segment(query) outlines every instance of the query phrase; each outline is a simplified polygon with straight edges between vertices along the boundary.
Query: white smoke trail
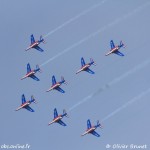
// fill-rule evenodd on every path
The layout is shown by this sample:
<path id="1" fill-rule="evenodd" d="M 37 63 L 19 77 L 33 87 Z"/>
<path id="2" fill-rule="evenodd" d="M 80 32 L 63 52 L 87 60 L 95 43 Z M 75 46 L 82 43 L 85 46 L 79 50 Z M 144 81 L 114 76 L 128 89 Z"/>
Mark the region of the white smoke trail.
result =
<path id="1" fill-rule="evenodd" d="M 137 66 L 136 66 L 132 69 L 125 73 L 119 77 L 116 78 L 107 85 L 111 86 L 116 83 L 117 83 L 123 79 L 127 77 L 131 74 L 132 74 L 146 66 L 150 63 L 150 60 L 145 60 L 145 61 Z"/>
<path id="2" fill-rule="evenodd" d="M 130 75 L 137 72 L 139 70 L 146 66 L 150 63 L 150 60 L 147 60 L 142 63 L 136 66 L 120 76 L 114 79 L 110 82 L 106 84 L 102 87 L 100 88 L 96 91 L 92 93 L 86 97 L 84 98 L 80 101 L 74 105 L 68 110 L 71 111 L 80 105 L 84 103 L 90 99 L 96 96 L 102 92 L 103 91 L 109 88 L 113 85 L 117 83 Z"/>
<path id="3" fill-rule="evenodd" d="M 122 110 L 124 109 L 135 102 L 140 99 L 144 96 L 150 92 L 150 88 L 140 94 L 136 96 L 130 100 L 126 103 L 124 104 L 120 107 L 111 113 L 101 120 L 103 122 L 107 120 L 112 117 L 118 113 Z"/>
<path id="4" fill-rule="evenodd" d="M 39 66 L 41 67 L 47 64 L 51 61 L 52 61 L 62 55 L 76 47 L 84 42 L 85 42 L 91 38 L 95 36 L 105 30 L 120 22 L 125 19 L 138 12 L 144 8 L 145 7 L 149 5 L 150 3 L 150 2 L 147 3 L 142 5 L 130 12 L 121 17 L 117 18 L 117 19 L 101 28 L 95 32 L 94 32 L 89 35 L 85 37 L 79 41 L 75 43 L 69 47 L 60 52 L 46 61 Z"/>
<path id="5" fill-rule="evenodd" d="M 69 113 L 71 111 L 80 105 L 93 97 L 93 93 L 90 94 L 90 95 L 86 97 L 82 100 L 77 103 L 71 107 L 68 111 Z"/>
<path id="6" fill-rule="evenodd" d="M 65 22 L 51 31 L 44 36 L 44 38 L 45 38 L 50 35 L 54 33 L 67 25 L 81 17 L 85 15 L 98 7 L 105 3 L 107 0 L 104 0 L 102 1 L 97 4 L 96 4 L 89 8 L 83 11 L 77 15 L 70 19 Z"/>

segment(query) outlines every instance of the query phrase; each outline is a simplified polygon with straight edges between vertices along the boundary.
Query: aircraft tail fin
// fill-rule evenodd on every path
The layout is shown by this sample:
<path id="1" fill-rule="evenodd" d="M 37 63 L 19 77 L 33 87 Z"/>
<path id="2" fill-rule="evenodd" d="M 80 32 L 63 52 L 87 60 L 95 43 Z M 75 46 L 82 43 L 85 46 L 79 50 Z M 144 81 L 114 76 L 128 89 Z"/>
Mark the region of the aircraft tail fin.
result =
<path id="1" fill-rule="evenodd" d="M 64 78 L 65 77 L 61 76 L 61 82 L 67 85 L 67 83 Z"/>
<path id="2" fill-rule="evenodd" d="M 90 59 L 90 63 L 96 66 L 96 65 L 95 61 L 91 58 Z"/>
<path id="3" fill-rule="evenodd" d="M 34 102 L 36 104 L 37 103 L 33 95 L 31 97 L 31 102 Z"/>
<path id="4" fill-rule="evenodd" d="M 36 65 L 36 70 L 40 72 L 41 74 L 42 71 L 40 67 L 38 66 L 40 65 Z"/>
<path id="5" fill-rule="evenodd" d="M 119 47 L 121 47 L 125 48 L 125 46 L 123 42 L 121 40 L 120 43 Z"/>
<path id="6" fill-rule="evenodd" d="M 40 42 L 46 43 L 41 34 L 40 38 Z"/>
<path id="7" fill-rule="evenodd" d="M 67 117 L 69 117 L 65 109 L 63 109 L 63 115 Z"/>
<path id="8" fill-rule="evenodd" d="M 95 126 L 102 128 L 102 126 L 99 121 L 98 119 L 97 121 L 97 125 Z"/>

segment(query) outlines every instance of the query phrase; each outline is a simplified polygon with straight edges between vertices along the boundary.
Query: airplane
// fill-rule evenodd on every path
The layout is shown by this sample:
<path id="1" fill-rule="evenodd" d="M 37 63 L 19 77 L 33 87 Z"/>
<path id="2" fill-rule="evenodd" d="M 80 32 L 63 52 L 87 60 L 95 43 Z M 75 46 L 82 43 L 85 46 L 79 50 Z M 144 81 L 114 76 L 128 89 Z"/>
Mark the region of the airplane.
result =
<path id="1" fill-rule="evenodd" d="M 94 130 L 98 127 L 102 128 L 101 123 L 100 125 L 99 121 L 97 121 L 97 125 L 93 126 L 92 126 L 90 121 L 88 118 L 87 123 L 87 130 L 80 136 L 83 136 L 90 133 L 97 137 L 100 137 L 100 135 Z"/>
<path id="2" fill-rule="evenodd" d="M 27 51 L 32 48 L 34 48 L 39 51 L 41 52 L 45 51 L 38 46 L 41 42 L 45 43 L 44 38 L 43 40 L 42 36 L 40 36 L 40 40 L 36 41 L 35 40 L 33 34 L 31 36 L 31 45 L 25 50 Z"/>
<path id="3" fill-rule="evenodd" d="M 84 58 L 82 56 L 81 61 L 81 69 L 80 69 L 75 73 L 77 74 L 81 72 L 82 71 L 86 71 L 91 74 L 92 74 L 96 73 L 94 72 L 90 69 L 88 68 L 92 65 L 96 65 L 96 64 L 92 58 L 90 58 L 90 63 L 85 64 Z"/>
<path id="4" fill-rule="evenodd" d="M 68 126 L 61 120 L 64 116 L 68 117 L 68 116 L 65 110 L 63 110 L 63 114 L 59 115 L 58 116 L 57 109 L 55 107 L 54 112 L 54 117 L 53 121 L 48 124 L 49 125 L 50 125 L 57 122 L 58 123 L 63 126 Z"/>
<path id="5" fill-rule="evenodd" d="M 29 62 L 27 65 L 27 74 L 23 77 L 20 79 L 22 80 L 28 77 L 30 77 L 35 80 L 38 81 L 40 80 L 34 75 L 37 71 L 41 72 L 41 70 L 38 65 L 36 65 L 36 69 L 32 70 L 31 69 Z"/>
<path id="6" fill-rule="evenodd" d="M 45 92 L 48 92 L 55 89 L 56 90 L 57 90 L 62 93 L 66 93 L 65 92 L 64 90 L 60 88 L 60 86 L 62 83 L 67 84 L 64 78 L 65 77 L 61 77 L 61 81 L 60 82 L 56 82 L 55 76 L 53 74 L 52 79 L 52 86 Z"/>
<path id="7" fill-rule="evenodd" d="M 122 41 L 120 41 L 120 45 L 115 46 L 114 42 L 113 41 L 112 39 L 110 42 L 111 50 L 106 54 L 104 55 L 107 56 L 113 53 L 114 53 L 120 56 L 124 56 L 125 55 L 118 50 L 123 47 L 125 48 L 125 46 Z"/>
<path id="8" fill-rule="evenodd" d="M 33 96 L 32 94 L 31 99 L 31 100 L 26 101 L 24 94 L 22 96 L 22 102 L 21 106 L 16 109 L 16 111 L 20 110 L 20 109 L 24 108 L 32 112 L 34 112 L 34 110 L 29 106 L 32 102 L 36 103 L 36 101 Z"/>

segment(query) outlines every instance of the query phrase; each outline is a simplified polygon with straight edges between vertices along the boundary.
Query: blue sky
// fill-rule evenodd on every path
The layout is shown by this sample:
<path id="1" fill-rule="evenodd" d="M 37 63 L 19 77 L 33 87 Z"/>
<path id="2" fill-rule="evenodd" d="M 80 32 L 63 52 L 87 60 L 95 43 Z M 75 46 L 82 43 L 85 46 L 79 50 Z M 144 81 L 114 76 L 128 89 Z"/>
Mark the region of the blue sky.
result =
<path id="1" fill-rule="evenodd" d="M 148 0 L 128 0 L 124 1 L 116 0 L 98 0 L 54 1 L 50 0 L 38 1 L 21 1 L 15 0 L 11 1 L 5 0 L 0 1 L 1 35 L 1 57 L 0 61 L 1 67 L 1 104 L 0 115 L 1 119 L 0 138 L 0 144 L 30 144 L 33 150 L 39 150 L 43 148 L 46 150 L 55 148 L 56 150 L 61 148 L 68 150 L 85 149 L 89 150 L 93 149 L 105 149 L 106 144 L 132 144 L 141 145 L 146 144 L 150 147 L 149 142 L 150 137 L 148 133 L 150 127 L 150 123 L 148 115 L 150 113 L 149 104 L 149 99 L 150 95 L 149 88 L 149 69 L 150 65 L 149 56 L 150 53 L 149 48 L 150 4 Z M 105 128 L 96 130 L 101 136 L 99 139 L 91 135 L 83 137 L 79 136 L 86 130 L 86 123 L 87 119 L 91 119 L 91 123 L 95 124 L 99 119 Z M 26 72 L 26 64 L 29 62 L 32 68 L 37 64 L 41 65 L 42 73 L 37 73 L 37 77 L 41 78 L 39 83 L 31 79 L 26 79 L 22 81 L 20 79 Z M 53 120 L 53 111 L 55 106 L 60 114 L 64 108 L 69 112 L 69 118 L 63 118 L 68 127 L 63 127 L 57 124 L 47 126 L 49 121 Z M 37 40 L 41 34 L 45 37 L 47 44 L 40 45 L 45 51 L 41 53 L 33 49 L 25 53 L 26 48 L 30 43 L 30 35 L 33 34 Z M 24 94 L 28 100 L 33 94 L 38 102 L 36 105 L 32 104 L 31 106 L 35 111 L 35 113 L 31 113 L 25 110 L 21 110 L 17 112 L 13 111 L 21 104 L 21 95 Z M 80 67 L 80 58 L 84 57 L 87 63 L 91 57 L 96 61 L 97 65 L 90 68 L 97 73 L 94 76 L 84 72 L 77 75 L 75 73 Z M 67 93 L 63 94 L 56 91 L 52 91 L 48 93 L 44 92 L 51 86 L 51 80 L 53 74 L 59 82 L 61 76 L 64 76 L 69 85 L 61 85 Z M 105 56 L 105 53 L 109 51 L 110 47 L 109 43 L 112 38 L 117 45 L 122 40 L 126 44 L 126 48 L 120 50 L 126 55 L 123 58 L 116 55 Z"/>

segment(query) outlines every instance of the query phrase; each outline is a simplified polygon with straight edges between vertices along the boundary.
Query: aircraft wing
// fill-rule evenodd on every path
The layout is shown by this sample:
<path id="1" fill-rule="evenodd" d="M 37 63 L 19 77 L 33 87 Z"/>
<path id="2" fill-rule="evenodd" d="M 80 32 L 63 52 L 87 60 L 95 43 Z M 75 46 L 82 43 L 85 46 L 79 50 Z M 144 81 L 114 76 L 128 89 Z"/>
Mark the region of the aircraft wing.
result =
<path id="1" fill-rule="evenodd" d="M 112 50 L 115 46 L 115 45 L 112 39 L 110 42 L 110 45 Z"/>
<path id="2" fill-rule="evenodd" d="M 31 72 L 31 68 L 29 62 L 27 65 L 27 73 Z"/>
<path id="3" fill-rule="evenodd" d="M 59 87 L 55 88 L 55 89 L 62 93 L 65 93 L 65 91 Z"/>
<path id="4" fill-rule="evenodd" d="M 97 132 L 93 131 L 90 133 L 97 137 L 101 137 L 100 136 Z"/>
<path id="5" fill-rule="evenodd" d="M 54 112 L 54 118 L 58 117 L 57 109 L 55 107 Z"/>
<path id="6" fill-rule="evenodd" d="M 40 80 L 34 75 L 31 75 L 30 77 L 35 80 L 38 81 Z"/>
<path id="7" fill-rule="evenodd" d="M 124 54 L 119 51 L 115 51 L 114 53 L 120 56 L 124 56 Z"/>
<path id="8" fill-rule="evenodd" d="M 29 106 L 25 106 L 27 107 L 23 107 L 26 109 L 30 111 L 30 112 L 34 112 L 34 110 Z"/>
<path id="9" fill-rule="evenodd" d="M 59 120 L 58 123 L 63 126 L 67 126 L 63 121 Z"/>
<path id="10" fill-rule="evenodd" d="M 56 84 L 56 80 L 54 74 L 52 77 L 52 85 Z"/>
<path id="11" fill-rule="evenodd" d="M 35 46 L 34 48 L 39 51 L 41 52 L 45 51 L 38 46 Z"/>
<path id="12" fill-rule="evenodd" d="M 31 43 L 32 45 L 35 41 L 33 34 L 31 36 Z"/>
<path id="13" fill-rule="evenodd" d="M 87 123 L 87 129 L 91 128 L 92 127 L 91 124 L 90 120 L 88 118 Z"/>
<path id="14" fill-rule="evenodd" d="M 24 94 L 22 96 L 22 104 L 26 102 Z"/>
<path id="15" fill-rule="evenodd" d="M 82 56 L 81 61 L 81 65 L 84 66 L 85 64 L 84 58 Z"/>
<path id="16" fill-rule="evenodd" d="M 87 68 L 88 69 L 84 70 L 91 74 L 95 74 L 91 69 Z"/>

